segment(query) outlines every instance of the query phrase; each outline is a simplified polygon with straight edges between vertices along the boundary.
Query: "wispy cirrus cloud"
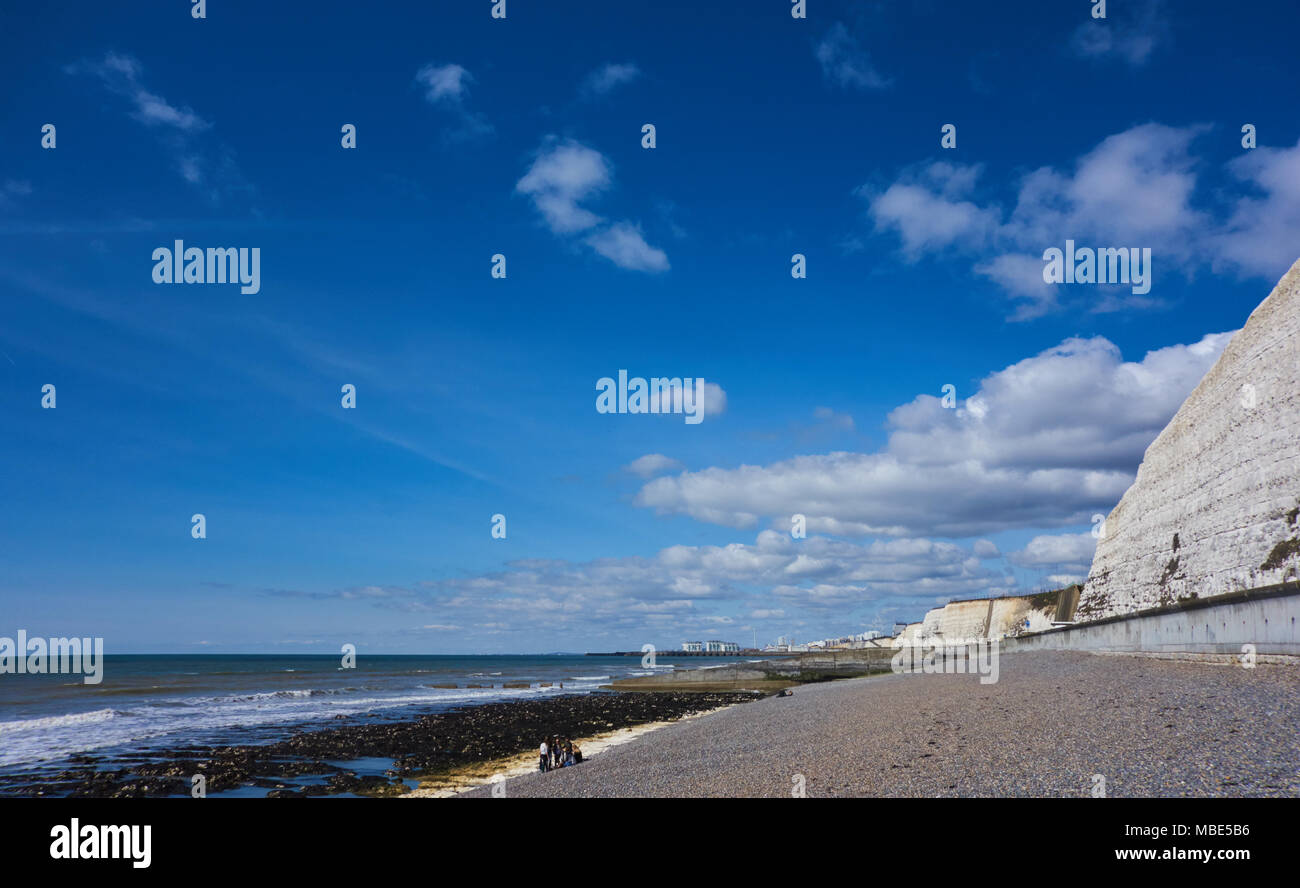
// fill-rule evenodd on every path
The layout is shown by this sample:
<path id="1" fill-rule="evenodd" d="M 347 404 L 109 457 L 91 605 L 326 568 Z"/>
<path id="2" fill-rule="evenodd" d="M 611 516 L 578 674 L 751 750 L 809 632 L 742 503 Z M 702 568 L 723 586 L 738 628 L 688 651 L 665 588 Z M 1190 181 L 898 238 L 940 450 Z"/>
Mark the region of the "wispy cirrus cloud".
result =
<path id="1" fill-rule="evenodd" d="M 130 100 L 133 106 L 132 116 L 145 125 L 169 128 L 188 133 L 199 132 L 207 129 L 212 125 L 188 107 L 173 104 L 145 87 L 142 82 L 142 65 L 132 56 L 109 52 L 99 61 L 84 61 L 64 67 L 69 74 L 88 73 L 98 78 L 103 86 L 111 92 Z"/>
<path id="2" fill-rule="evenodd" d="M 204 146 L 198 136 L 214 126 L 188 106 L 170 101 L 144 85 L 142 64 L 134 56 L 109 51 L 99 60 L 85 60 L 63 67 L 66 74 L 92 76 L 110 93 L 128 101 L 132 118 L 156 132 L 174 154 L 177 172 L 190 184 L 205 190 L 215 203 L 236 193 L 245 193 L 251 190 L 234 160 L 233 152 L 226 146 Z"/>
<path id="3" fill-rule="evenodd" d="M 29 181 L 9 179 L 0 184 L 0 208 L 6 208 L 15 203 L 15 198 L 24 197 L 32 193 L 32 187 Z"/>
<path id="4" fill-rule="evenodd" d="M 579 87 L 580 97 L 591 99 L 602 97 L 610 93 L 618 86 L 633 82 L 641 76 L 641 70 L 634 63 L 610 63 L 588 74 Z"/>

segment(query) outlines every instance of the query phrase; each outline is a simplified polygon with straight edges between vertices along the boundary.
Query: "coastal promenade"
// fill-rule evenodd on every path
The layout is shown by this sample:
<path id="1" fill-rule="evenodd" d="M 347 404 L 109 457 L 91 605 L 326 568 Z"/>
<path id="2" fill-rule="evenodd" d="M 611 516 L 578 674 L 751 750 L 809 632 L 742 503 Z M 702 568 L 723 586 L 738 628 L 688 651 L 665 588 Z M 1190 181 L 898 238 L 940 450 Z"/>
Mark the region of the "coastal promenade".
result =
<path id="1" fill-rule="evenodd" d="M 791 697 L 772 697 L 665 726 L 576 767 L 511 779 L 505 786 L 506 797 L 669 796 L 673 797 L 790 796 L 801 786 L 808 797 L 849 796 L 1091 796 L 1101 775 L 1107 796 L 1299 796 L 1300 787 L 1300 669 L 1293 666 L 1243 667 L 1072 652 L 1042 651 L 1002 657 L 998 683 L 982 685 L 977 675 L 894 674 L 797 686 Z M 486 787 L 464 795 L 490 796 Z"/>

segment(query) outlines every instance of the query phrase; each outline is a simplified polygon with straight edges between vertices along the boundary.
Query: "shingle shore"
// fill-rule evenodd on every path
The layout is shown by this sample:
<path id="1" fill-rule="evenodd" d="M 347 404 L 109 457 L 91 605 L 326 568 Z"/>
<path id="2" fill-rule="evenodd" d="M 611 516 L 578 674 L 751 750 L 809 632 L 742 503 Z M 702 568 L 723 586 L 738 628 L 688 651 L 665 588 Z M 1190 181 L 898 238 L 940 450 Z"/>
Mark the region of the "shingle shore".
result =
<path id="1" fill-rule="evenodd" d="M 1292 666 L 1233 666 L 1061 652 L 1034 652 L 1001 657 L 999 682 L 981 686 L 977 675 L 892 675 L 801 686 L 789 698 L 774 697 L 669 725 L 574 768 L 511 779 L 505 786 L 506 797 L 675 796 L 679 797 L 790 796 L 801 774 L 807 796 L 1091 796 L 1096 773 L 1104 776 L 1107 796 L 1300 796 L 1300 668 Z M 489 795 L 483 788 L 464 795 Z"/>

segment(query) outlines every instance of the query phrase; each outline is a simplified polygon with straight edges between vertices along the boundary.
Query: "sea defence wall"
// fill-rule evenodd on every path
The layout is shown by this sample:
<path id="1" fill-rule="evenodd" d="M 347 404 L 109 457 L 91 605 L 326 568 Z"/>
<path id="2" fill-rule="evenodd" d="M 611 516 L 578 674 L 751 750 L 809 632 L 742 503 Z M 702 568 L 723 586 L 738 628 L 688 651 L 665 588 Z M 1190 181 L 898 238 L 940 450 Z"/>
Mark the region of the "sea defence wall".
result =
<path id="1" fill-rule="evenodd" d="M 1300 266 L 1297 262 L 1233 337 L 1216 362 L 1146 452 L 1135 481 L 1105 521 L 1078 610 L 1079 620 L 1092 620 L 1282 583 L 1297 576 L 1300 565 Z"/>
<path id="2" fill-rule="evenodd" d="M 911 624 L 894 641 L 894 648 L 903 644 L 948 639 L 996 639 L 1049 629 L 1055 620 L 1070 620 L 1080 594 L 1078 585 L 1031 596 L 1016 596 L 992 599 L 976 599 L 950 602 L 942 607 L 931 609 L 919 624 Z"/>
<path id="3" fill-rule="evenodd" d="M 1210 599 L 1194 599 L 1141 612 L 1087 622 L 1004 640 L 1001 649 L 1007 653 L 1038 650 L 1068 650 L 1198 658 L 1205 657 L 1242 656 L 1244 645 L 1253 645 L 1258 657 L 1300 658 L 1300 583 L 1294 581 L 1260 589 L 1236 592 Z"/>

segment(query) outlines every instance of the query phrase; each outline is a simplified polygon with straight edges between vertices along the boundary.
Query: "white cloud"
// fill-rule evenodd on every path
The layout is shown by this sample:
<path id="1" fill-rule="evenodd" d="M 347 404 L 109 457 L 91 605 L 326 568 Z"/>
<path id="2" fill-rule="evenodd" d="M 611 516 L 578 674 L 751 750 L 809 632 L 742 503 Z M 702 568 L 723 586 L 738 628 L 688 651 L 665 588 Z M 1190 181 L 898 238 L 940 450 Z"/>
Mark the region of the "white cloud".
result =
<path id="1" fill-rule="evenodd" d="M 1043 260 L 1036 256 L 1021 254 L 1002 254 L 975 266 L 974 271 L 978 274 L 991 279 L 1017 300 L 1007 320 L 1018 321 L 1030 320 L 1050 313 L 1059 307 L 1057 286 L 1046 283 L 1043 279 Z"/>
<path id="2" fill-rule="evenodd" d="M 1072 339 L 988 376 L 961 408 L 945 409 L 939 398 L 924 394 L 889 414 L 891 433 L 885 450 L 872 453 L 839 452 L 800 456 L 764 466 L 714 467 L 648 481 L 636 497 L 637 505 L 731 527 L 788 526 L 790 514 L 805 514 L 809 531 L 838 535 L 931 536 L 966 537 L 1014 528 L 1040 528 L 1087 524 L 1092 513 L 1109 510 L 1131 483 L 1143 453 L 1218 356 L 1232 334 L 1224 333 L 1148 353 L 1140 362 L 1124 362 L 1117 347 L 1103 338 Z"/>
<path id="3" fill-rule="evenodd" d="M 586 97 L 597 97 L 605 95 L 620 85 L 631 82 L 638 78 L 641 73 L 639 69 L 635 64 L 629 63 L 615 64 L 611 63 L 605 65 L 588 75 L 583 82 L 580 91 Z"/>
<path id="4" fill-rule="evenodd" d="M 914 173 L 907 173 L 882 193 L 876 194 L 865 188 L 858 191 L 869 200 L 869 209 L 877 231 L 896 230 L 902 241 L 904 254 L 913 261 L 923 252 L 954 246 L 979 246 L 986 242 L 999 226 L 999 212 L 992 208 L 982 208 L 964 197 L 971 192 L 981 167 L 936 162 Z"/>
<path id="5" fill-rule="evenodd" d="M 110 52 L 100 62 L 85 62 L 66 68 L 71 73 L 90 73 L 98 77 L 104 86 L 112 92 L 131 100 L 134 106 L 132 116 L 146 125 L 168 127 L 186 133 L 198 132 L 211 126 L 188 107 L 173 105 L 160 96 L 147 90 L 141 82 L 142 68 L 139 62 L 133 57 Z"/>
<path id="6" fill-rule="evenodd" d="M 144 85 L 142 65 L 132 56 L 109 52 L 101 60 L 81 62 L 65 66 L 64 71 L 70 75 L 90 74 L 109 92 L 127 100 L 131 105 L 130 117 L 158 133 L 161 142 L 175 154 L 177 170 L 188 183 L 207 189 L 209 197 L 216 203 L 225 197 L 251 190 L 234 162 L 230 150 L 218 147 L 215 151 L 205 152 L 199 147 L 199 134 L 211 128 L 211 124 L 188 107 L 170 102 Z"/>
<path id="7" fill-rule="evenodd" d="M 744 630 L 774 635 L 816 624 L 823 634 L 843 634 L 845 627 L 899 613 L 917 619 L 927 608 L 952 598 L 970 598 L 1018 591 L 1013 581 L 994 570 L 985 569 L 971 550 L 952 543 L 916 538 L 858 543 L 815 536 L 795 541 L 787 533 L 760 531 L 751 543 L 668 547 L 649 557 L 602 558 L 584 562 L 544 559 L 519 559 L 494 572 L 432 580 L 408 586 L 370 586 L 337 591 L 329 595 L 295 595 L 300 598 L 348 598 L 371 607 L 429 616 L 424 631 L 455 632 L 460 645 L 488 638 L 505 646 L 534 643 L 540 638 L 566 638 L 571 643 L 589 643 L 594 639 L 621 639 L 620 644 L 681 640 L 754 620 Z"/>
<path id="8" fill-rule="evenodd" d="M 649 478 L 656 475 L 684 470 L 685 466 L 681 463 L 662 454 L 655 453 L 645 455 L 633 461 L 624 467 L 626 471 L 644 478 Z"/>
<path id="9" fill-rule="evenodd" d="M 612 184 L 612 169 L 607 159 L 598 151 L 575 141 L 547 137 L 528 171 L 516 184 L 516 190 L 530 197 L 551 232 L 557 235 L 569 235 L 589 231 L 583 242 L 598 254 L 622 268 L 647 272 L 664 272 L 670 268 L 666 253 L 646 241 L 638 224 L 628 221 L 610 222 L 581 204 L 596 198 Z"/>
<path id="10" fill-rule="evenodd" d="M 426 64 L 418 70 L 415 77 L 416 81 L 425 87 L 425 99 L 432 104 L 441 104 L 448 103 L 459 104 L 467 96 L 469 84 L 473 81 L 472 75 L 461 65 L 452 63 L 443 65 Z"/>
<path id="11" fill-rule="evenodd" d="M 594 233 L 584 241 L 598 253 L 623 269 L 654 272 L 669 270 L 669 263 L 665 252 L 648 244 L 637 226 L 627 222 L 618 222 Z"/>
<path id="12" fill-rule="evenodd" d="M 1035 536 L 1022 550 L 1008 554 L 1008 560 L 1014 565 L 1025 568 L 1052 569 L 1072 575 L 1081 574 L 1086 575 L 1091 564 L 1097 541 L 1090 532 L 1080 534 L 1044 535 Z"/>
<path id="13" fill-rule="evenodd" d="M 647 409 L 652 413 L 665 415 L 683 412 L 685 408 L 685 386 L 675 385 L 669 388 L 652 389 L 647 397 Z M 716 416 L 725 412 L 727 404 L 727 395 L 720 385 L 704 380 L 700 402 L 702 416 Z M 694 378 L 690 378 L 691 393 L 695 392 L 699 386 Z"/>
<path id="14" fill-rule="evenodd" d="M 837 22 L 823 37 L 815 49 L 815 56 L 821 67 L 823 75 L 828 81 L 838 86 L 862 89 L 882 89 L 888 86 L 890 81 L 878 73 L 856 39 L 848 31 L 844 24 Z"/>
<path id="15" fill-rule="evenodd" d="M 430 63 L 420 68 L 415 75 L 415 81 L 424 87 L 426 101 L 431 105 L 450 111 L 458 122 L 456 126 L 446 129 L 442 134 L 443 141 L 447 144 L 465 142 L 491 134 L 494 129 L 482 113 L 469 111 L 465 106 L 470 84 L 475 80 L 470 72 L 461 65 L 453 63 L 438 65 Z"/>
<path id="16" fill-rule="evenodd" d="M 1043 282 L 1043 250 L 1073 241 L 1080 246 L 1150 248 L 1156 288 L 1174 272 L 1190 275 L 1208 259 L 1267 277 L 1279 276 L 1295 258 L 1297 243 L 1287 237 L 1300 219 L 1300 196 L 1295 185 L 1300 149 L 1259 149 L 1230 163 L 1227 170 L 1255 187 L 1259 195 L 1240 198 L 1226 225 L 1195 204 L 1198 163 L 1191 153 L 1192 144 L 1207 128 L 1199 125 L 1177 128 L 1149 122 L 1105 138 L 1066 169 L 1040 167 L 1019 180 L 1011 211 L 974 197 L 981 168 L 941 163 L 906 170 L 884 191 L 860 188 L 876 231 L 897 233 L 904 259 L 915 263 L 921 256 L 949 249 L 979 256 L 973 271 L 997 283 L 1013 300 L 1012 320 L 1026 320 L 1054 311 L 1073 288 Z M 1160 304 L 1157 294 L 1134 294 L 1129 286 L 1086 287 L 1089 309 L 1097 312 Z"/>
<path id="17" fill-rule="evenodd" d="M 1256 147 L 1230 162 L 1227 167 L 1233 176 L 1254 189 L 1255 193 L 1242 196 L 1236 200 L 1230 218 L 1214 236 L 1215 267 L 1233 267 L 1243 273 L 1279 279 L 1300 254 L 1300 141 L 1294 146 L 1286 148 Z"/>
<path id="18" fill-rule="evenodd" d="M 1070 37 L 1070 47 L 1078 55 L 1095 58 L 1116 58 L 1135 68 L 1145 64 L 1159 45 L 1167 40 L 1169 28 L 1162 15 L 1162 0 L 1132 0 L 1132 2 L 1110 4 L 1106 19 L 1090 19 L 1079 26 Z"/>
<path id="19" fill-rule="evenodd" d="M 598 215 L 578 205 L 608 188 L 612 179 L 611 166 L 600 152 L 572 141 L 552 141 L 546 143 L 528 171 L 516 185 L 516 190 L 530 196 L 552 232 L 556 234 L 568 234 L 592 228 L 603 221 Z"/>

